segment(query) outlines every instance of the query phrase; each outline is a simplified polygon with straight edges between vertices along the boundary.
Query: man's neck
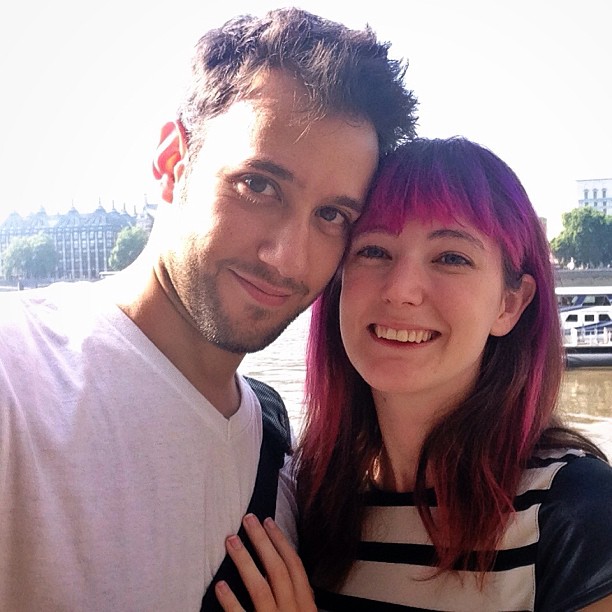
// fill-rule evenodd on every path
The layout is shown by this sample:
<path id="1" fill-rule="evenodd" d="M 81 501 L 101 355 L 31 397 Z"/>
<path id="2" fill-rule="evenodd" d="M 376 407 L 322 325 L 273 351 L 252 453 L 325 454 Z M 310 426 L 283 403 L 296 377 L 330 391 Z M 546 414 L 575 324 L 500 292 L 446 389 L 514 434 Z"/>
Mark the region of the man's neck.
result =
<path id="1" fill-rule="evenodd" d="M 236 371 L 244 356 L 228 352 L 206 341 L 190 323 L 186 315 L 180 311 L 169 297 L 167 291 L 162 285 L 153 267 L 146 269 L 143 263 L 138 262 L 106 282 L 112 283 L 115 301 L 119 307 L 140 329 L 202 395 L 223 415 L 228 418 L 238 410 L 241 401 L 239 386 L 236 379 Z"/>

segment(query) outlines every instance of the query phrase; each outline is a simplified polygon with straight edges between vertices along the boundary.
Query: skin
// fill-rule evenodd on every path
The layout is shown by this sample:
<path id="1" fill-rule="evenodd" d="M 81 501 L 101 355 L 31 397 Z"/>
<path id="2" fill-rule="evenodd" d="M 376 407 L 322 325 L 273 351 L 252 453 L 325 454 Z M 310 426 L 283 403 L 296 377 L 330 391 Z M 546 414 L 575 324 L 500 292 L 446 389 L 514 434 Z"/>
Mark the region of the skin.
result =
<path id="1" fill-rule="evenodd" d="M 313 612 L 317 610 L 307 576 L 300 559 L 292 546 L 272 519 L 266 519 L 262 526 L 254 515 L 247 515 L 243 522 L 246 531 L 266 570 L 266 577 L 264 578 L 237 536 L 232 536 L 227 539 L 226 546 L 229 555 L 235 563 L 251 597 L 256 610 L 270 612 Z M 215 591 L 220 604 L 225 612 L 241 612 L 243 608 L 225 582 L 221 581 L 215 585 Z"/>
<path id="2" fill-rule="evenodd" d="M 240 400 L 234 374 L 245 353 L 259 350 L 274 340 L 299 313 L 306 309 L 332 277 L 346 247 L 349 226 L 359 217 L 378 158 L 377 136 L 371 123 L 342 116 L 328 116 L 311 122 L 303 112 L 304 89 L 290 77 L 279 71 L 262 76 L 252 95 L 206 123 L 202 148 L 192 160 L 179 124 L 165 125 L 155 165 L 163 196 L 169 204 L 161 211 L 143 261 L 133 268 L 138 272 L 122 276 L 123 293 L 118 302 L 124 311 L 191 382 L 227 418 L 237 411 Z"/>
<path id="3" fill-rule="evenodd" d="M 340 327 L 347 355 L 364 380 L 371 386 L 385 448 L 381 464 L 380 485 L 395 491 L 411 491 L 414 485 L 414 476 L 422 441 L 434 423 L 469 393 L 477 376 L 488 335 L 505 335 L 510 331 L 535 293 L 535 281 L 525 274 L 517 291 L 505 288 L 500 248 L 494 242 L 467 224 L 432 222 L 426 223 L 410 220 L 399 235 L 379 231 L 362 234 L 353 241 L 343 271 L 343 284 L 340 302 Z"/>
<path id="4" fill-rule="evenodd" d="M 583 607 L 584 612 L 612 612 L 612 596 L 607 597 L 584 608 Z"/>

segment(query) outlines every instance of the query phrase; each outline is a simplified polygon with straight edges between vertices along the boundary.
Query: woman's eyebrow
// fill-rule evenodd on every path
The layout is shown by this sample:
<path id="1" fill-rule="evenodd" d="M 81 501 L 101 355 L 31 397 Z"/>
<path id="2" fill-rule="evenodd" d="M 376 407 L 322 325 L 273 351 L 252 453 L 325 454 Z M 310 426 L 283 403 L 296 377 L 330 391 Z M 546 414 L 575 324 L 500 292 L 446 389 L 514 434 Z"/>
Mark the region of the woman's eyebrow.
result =
<path id="1" fill-rule="evenodd" d="M 465 240 L 473 244 L 482 250 L 485 250 L 484 244 L 477 238 L 468 232 L 461 230 L 446 228 L 442 228 L 431 232 L 428 237 L 429 239 L 446 238 L 455 238 Z"/>

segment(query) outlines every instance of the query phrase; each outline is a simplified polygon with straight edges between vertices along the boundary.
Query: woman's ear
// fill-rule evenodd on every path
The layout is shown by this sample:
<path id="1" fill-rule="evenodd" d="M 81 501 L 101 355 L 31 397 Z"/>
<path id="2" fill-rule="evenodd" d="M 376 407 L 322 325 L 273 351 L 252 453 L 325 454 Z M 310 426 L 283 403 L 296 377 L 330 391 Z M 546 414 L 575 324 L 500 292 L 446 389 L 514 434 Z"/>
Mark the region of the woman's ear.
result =
<path id="1" fill-rule="evenodd" d="M 506 289 L 499 315 L 489 333 L 494 336 L 503 336 L 509 333 L 517 323 L 525 309 L 532 300 L 535 295 L 537 288 L 535 280 L 530 274 L 523 274 L 520 280 L 520 286 L 516 289 Z"/>
<path id="2" fill-rule="evenodd" d="M 160 184 L 161 196 L 164 201 L 172 204 L 175 185 L 180 179 L 184 172 L 187 155 L 186 137 L 182 125 L 179 121 L 172 121 L 165 124 L 161 131 L 160 141 L 155 153 L 153 164 L 153 174 Z"/>

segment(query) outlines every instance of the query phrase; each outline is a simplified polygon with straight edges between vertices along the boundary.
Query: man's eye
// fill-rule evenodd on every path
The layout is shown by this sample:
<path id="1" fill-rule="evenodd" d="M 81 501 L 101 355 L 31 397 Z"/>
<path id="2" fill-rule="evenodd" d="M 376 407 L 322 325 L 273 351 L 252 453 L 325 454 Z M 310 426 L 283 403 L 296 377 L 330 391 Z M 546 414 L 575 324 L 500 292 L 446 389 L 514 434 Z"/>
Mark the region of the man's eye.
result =
<path id="1" fill-rule="evenodd" d="M 270 180 L 261 176 L 251 175 L 242 178 L 239 182 L 245 185 L 253 193 L 274 197 L 278 194 L 274 184 Z"/>
<path id="2" fill-rule="evenodd" d="M 338 209 L 334 207 L 324 207 L 318 210 L 318 216 L 327 222 L 340 225 L 348 225 L 352 222 L 347 215 Z"/>

